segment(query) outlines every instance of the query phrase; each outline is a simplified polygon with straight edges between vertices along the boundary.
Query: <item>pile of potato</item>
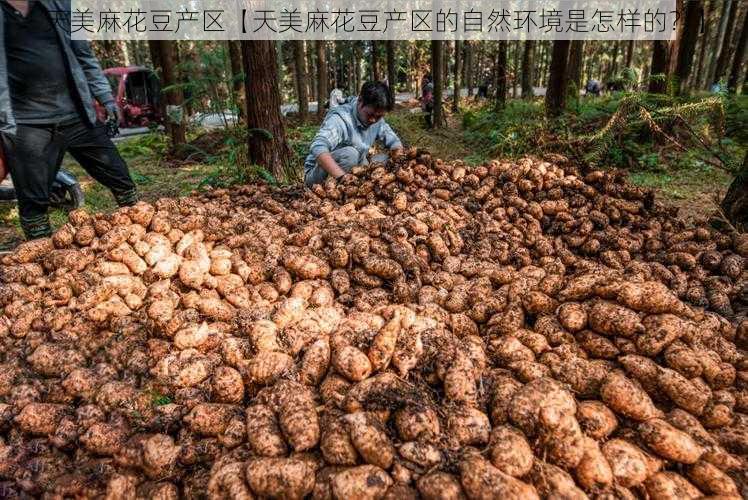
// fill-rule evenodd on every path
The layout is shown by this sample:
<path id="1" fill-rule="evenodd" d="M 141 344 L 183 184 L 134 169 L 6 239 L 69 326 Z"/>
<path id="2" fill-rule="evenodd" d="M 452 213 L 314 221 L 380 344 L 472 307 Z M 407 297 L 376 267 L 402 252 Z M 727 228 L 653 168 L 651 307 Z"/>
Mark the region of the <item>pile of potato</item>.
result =
<path id="1" fill-rule="evenodd" d="M 703 224 L 685 224 L 615 173 L 593 172 L 583 176 L 561 157 L 492 163 L 473 168 L 432 159 L 427 152 L 411 150 L 397 165 L 360 167 L 344 183 L 329 182 L 306 191 L 253 185 L 125 208 L 107 215 L 76 211 L 52 238 L 23 243 L 0 266 L 0 497 L 196 498 L 373 499 L 691 498 L 709 496 L 740 498 L 748 493 L 748 320 L 748 235 L 720 233 Z"/>

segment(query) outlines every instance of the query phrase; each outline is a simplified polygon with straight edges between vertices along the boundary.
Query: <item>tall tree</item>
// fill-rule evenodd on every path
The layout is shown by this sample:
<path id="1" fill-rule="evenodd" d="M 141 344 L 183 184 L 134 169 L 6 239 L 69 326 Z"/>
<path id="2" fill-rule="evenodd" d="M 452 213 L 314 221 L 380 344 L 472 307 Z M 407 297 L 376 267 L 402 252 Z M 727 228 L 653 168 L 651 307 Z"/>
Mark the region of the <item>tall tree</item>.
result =
<path id="1" fill-rule="evenodd" d="M 397 78 L 396 69 L 396 50 L 397 48 L 395 40 L 386 40 L 387 72 L 387 77 L 391 92 L 394 98 L 396 91 Z"/>
<path id="2" fill-rule="evenodd" d="M 733 94 L 737 92 L 738 82 L 740 78 L 741 74 L 745 67 L 744 59 L 745 61 L 746 46 L 748 43 L 748 10 L 743 17 L 743 24 L 737 44 L 728 81 L 728 91 Z"/>
<path id="3" fill-rule="evenodd" d="M 513 41 L 513 53 L 512 76 L 512 98 L 517 98 L 517 94 L 518 88 L 520 84 L 520 53 L 521 41 Z"/>
<path id="4" fill-rule="evenodd" d="M 308 117 L 308 112 L 309 98 L 307 84 L 307 76 L 305 50 L 305 45 L 304 40 L 293 40 L 295 79 L 296 92 L 298 103 L 298 110 L 299 116 L 302 121 L 307 121 Z"/>
<path id="5" fill-rule="evenodd" d="M 156 41 L 153 47 L 156 50 L 161 72 L 162 84 L 163 88 L 169 88 L 164 93 L 166 98 L 167 112 L 167 131 L 170 136 L 173 148 L 186 143 L 186 129 L 184 111 L 183 107 L 184 103 L 184 95 L 182 89 L 178 86 L 179 82 L 176 64 L 178 58 L 176 42 L 164 40 L 162 41 Z"/>
<path id="6" fill-rule="evenodd" d="M 534 68 L 533 57 L 535 42 L 534 40 L 528 40 L 524 42 L 524 48 L 522 62 L 522 76 L 521 80 L 522 90 L 522 97 L 527 99 L 532 98 L 534 93 L 533 88 L 534 79 L 533 78 L 533 72 Z"/>
<path id="7" fill-rule="evenodd" d="M 674 92 L 676 95 L 680 95 L 686 91 L 686 83 L 691 72 L 703 9 L 703 0 L 687 0 L 685 3 L 683 21 L 678 31 L 678 37 L 676 55 L 673 78 Z"/>
<path id="8" fill-rule="evenodd" d="M 563 111 L 565 104 L 566 91 L 568 79 L 568 59 L 571 42 L 570 40 L 555 40 L 553 42 L 550 66 L 549 80 L 546 92 L 545 100 L 546 114 L 552 117 L 559 116 Z"/>
<path id="9" fill-rule="evenodd" d="M 474 52 L 473 41 L 469 40 L 465 40 L 464 44 L 465 62 L 465 82 L 467 89 L 468 96 L 473 96 L 474 78 Z"/>
<path id="10" fill-rule="evenodd" d="M 619 53 L 620 45 L 619 41 L 615 40 L 617 41 L 613 41 L 612 50 L 610 58 L 610 62 L 607 73 L 605 77 L 606 81 L 615 78 L 617 74 L 618 70 L 618 57 Z"/>
<path id="11" fill-rule="evenodd" d="M 721 204 L 721 209 L 728 220 L 743 230 L 748 230 L 748 152 L 746 152 L 743 163 L 736 177 L 731 184 Z"/>
<path id="12" fill-rule="evenodd" d="M 317 74 L 317 69 L 315 63 L 315 49 L 311 47 L 312 43 L 311 40 L 308 45 L 304 40 L 304 47 L 306 63 L 307 77 L 305 82 L 307 86 L 308 95 L 311 101 L 318 100 L 317 92 L 316 79 L 312 76 Z"/>
<path id="13" fill-rule="evenodd" d="M 668 41 L 664 40 L 654 40 L 653 45 L 652 56 L 650 68 L 650 76 L 648 90 L 653 93 L 663 93 L 667 91 L 668 69 L 668 58 L 669 54 Z"/>
<path id="14" fill-rule="evenodd" d="M 375 40 L 371 40 L 371 79 L 375 81 L 379 80 L 381 75 L 380 71 L 379 56 L 379 43 Z"/>
<path id="15" fill-rule="evenodd" d="M 721 41 L 714 73 L 710 83 L 716 83 L 720 81 L 726 73 L 730 59 L 730 53 L 731 49 L 730 44 L 737 16 L 738 4 L 740 2 L 733 0 L 728 0 L 729 5 L 729 9 L 725 11 L 727 16 L 725 21 L 725 33 L 721 35 Z"/>
<path id="16" fill-rule="evenodd" d="M 244 88 L 244 77 L 241 50 L 241 45 L 238 40 L 229 40 L 228 42 L 230 63 L 232 76 L 232 86 L 233 98 L 239 110 L 240 119 L 244 117 L 246 113 L 246 94 Z"/>
<path id="17" fill-rule="evenodd" d="M 504 109 L 506 105 L 507 83 L 507 71 L 508 49 L 508 42 L 505 40 L 500 40 L 498 46 L 498 53 L 496 67 L 496 72 L 497 76 L 496 81 L 496 96 L 495 105 L 496 109 Z"/>
<path id="18" fill-rule="evenodd" d="M 624 66 L 628 68 L 632 67 L 635 47 L 635 39 L 628 40 Z"/>
<path id="19" fill-rule="evenodd" d="M 582 86 L 582 75 L 584 48 L 584 40 L 573 40 L 570 46 L 568 60 L 568 75 L 567 95 L 569 102 L 578 102 L 579 98 L 579 93 Z"/>
<path id="20" fill-rule="evenodd" d="M 277 84 L 278 75 L 274 42 L 267 40 L 241 41 L 244 63 L 244 72 L 246 76 L 247 112 L 249 158 L 252 163 L 263 166 L 279 180 L 285 177 L 287 167 L 292 164 L 293 155 L 286 139 L 285 129 L 280 109 L 281 99 Z"/>
<path id="21" fill-rule="evenodd" d="M 443 83 L 442 79 L 443 75 L 442 67 L 443 61 L 443 40 L 431 40 L 431 60 L 434 89 L 433 124 L 433 128 L 440 128 L 444 125 L 443 104 Z"/>
<path id="22" fill-rule="evenodd" d="M 322 40 L 317 40 L 315 44 L 317 59 L 317 92 L 318 98 L 317 115 L 319 118 L 323 117 L 325 113 L 325 109 L 323 104 L 328 94 L 328 72 L 326 52 L 326 41 Z"/>
<path id="23" fill-rule="evenodd" d="M 694 79 L 694 87 L 699 88 L 703 87 L 703 75 L 708 64 L 706 56 L 706 50 L 709 45 L 711 33 L 711 26 L 717 6 L 717 0 L 710 0 L 703 19 L 703 32 L 700 38 L 701 42 L 699 48 L 699 55 L 697 61 L 697 70 Z"/>
<path id="24" fill-rule="evenodd" d="M 454 59 L 455 57 L 454 73 L 452 108 L 453 113 L 457 113 L 459 110 L 459 105 L 461 89 L 462 57 L 462 40 L 455 40 Z"/>

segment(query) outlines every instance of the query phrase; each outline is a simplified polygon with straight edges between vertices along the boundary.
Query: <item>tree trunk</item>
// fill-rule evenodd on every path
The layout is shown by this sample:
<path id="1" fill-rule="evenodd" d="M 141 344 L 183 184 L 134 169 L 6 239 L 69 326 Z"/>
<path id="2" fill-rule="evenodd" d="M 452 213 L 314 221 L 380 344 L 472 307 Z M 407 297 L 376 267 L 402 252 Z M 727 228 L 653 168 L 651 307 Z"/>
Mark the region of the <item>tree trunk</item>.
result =
<path id="1" fill-rule="evenodd" d="M 714 74 L 712 78 L 712 83 L 716 83 L 720 81 L 726 73 L 730 59 L 731 44 L 730 43 L 733 35 L 733 31 L 737 16 L 738 2 L 734 0 L 730 1 L 729 10 L 727 10 L 726 31 L 722 37 Z"/>
<path id="2" fill-rule="evenodd" d="M 731 184 L 721 204 L 722 211 L 729 221 L 740 229 L 744 230 L 748 229 L 748 152 L 746 152 L 742 168 L 738 173 L 736 177 Z"/>
<path id="3" fill-rule="evenodd" d="M 285 129 L 280 109 L 281 99 L 277 84 L 277 68 L 274 42 L 267 40 L 241 41 L 244 63 L 244 72 L 246 76 L 247 112 L 249 158 L 251 162 L 267 169 L 278 180 L 283 180 L 287 171 L 293 160 L 293 155 L 286 139 Z"/>
<path id="4" fill-rule="evenodd" d="M 122 40 L 118 42 L 121 50 L 123 59 L 123 63 L 126 67 L 131 65 L 131 57 L 127 41 Z"/>
<path id="5" fill-rule="evenodd" d="M 276 51 L 276 63 L 278 75 L 277 87 L 281 96 L 281 101 L 283 101 L 284 75 L 284 66 L 283 45 L 283 41 L 278 39 L 275 43 Z"/>
<path id="6" fill-rule="evenodd" d="M 443 75 L 442 67 L 443 61 L 443 41 L 439 40 L 431 40 L 431 62 L 433 75 L 434 91 L 433 127 L 440 128 L 444 125 L 443 109 L 443 83 L 442 79 Z"/>
<path id="7" fill-rule="evenodd" d="M 570 46 L 568 60 L 568 77 L 567 94 L 568 102 L 576 103 L 579 99 L 579 94 L 582 84 L 581 85 L 583 63 L 584 41 L 582 40 L 573 40 Z"/>
<path id="8" fill-rule="evenodd" d="M 528 40 L 524 42 L 524 48 L 522 62 L 522 91 L 521 93 L 523 98 L 528 99 L 532 98 L 534 94 L 533 87 L 533 72 L 534 68 L 533 57 L 535 42 L 534 40 Z"/>
<path id="9" fill-rule="evenodd" d="M 564 111 L 566 91 L 568 80 L 568 60 L 571 42 L 570 40 L 555 40 L 553 43 L 550 67 L 549 81 L 547 88 L 545 102 L 547 115 L 553 117 L 558 116 Z"/>
<path id="10" fill-rule="evenodd" d="M 705 69 L 708 65 L 706 58 L 706 49 L 709 45 L 711 33 L 711 26 L 717 4 L 716 0 L 711 0 L 705 14 L 703 21 L 703 33 L 701 36 L 701 43 L 699 50 L 698 64 L 693 86 L 698 89 L 703 88 L 703 77 Z"/>
<path id="11" fill-rule="evenodd" d="M 307 77 L 306 82 L 308 91 L 308 95 L 311 101 L 316 101 L 318 100 L 316 84 L 315 85 L 316 79 L 312 76 L 317 74 L 317 69 L 315 63 L 315 59 L 314 54 L 315 50 L 311 46 L 313 41 L 310 41 L 308 45 L 304 40 L 304 48 L 306 63 L 306 71 Z"/>
<path id="12" fill-rule="evenodd" d="M 462 57 L 462 40 L 455 40 L 455 47 L 454 51 L 455 57 L 453 90 L 452 109 L 453 113 L 457 113 L 459 111 L 459 107 L 461 88 Z"/>
<path id="13" fill-rule="evenodd" d="M 387 72 L 387 77 L 391 92 L 394 100 L 396 92 L 397 77 L 396 68 L 396 40 L 386 40 Z"/>
<path id="14" fill-rule="evenodd" d="M 228 40 L 230 62 L 233 81 L 232 88 L 234 101 L 238 106 L 240 119 L 243 119 L 246 114 L 246 94 L 244 88 L 244 79 L 243 66 L 241 52 L 241 44 L 236 40 Z"/>
<path id="15" fill-rule="evenodd" d="M 748 43 L 748 12 L 746 12 L 743 17 L 743 24 L 737 44 L 735 52 L 728 82 L 728 89 L 729 93 L 734 94 L 737 92 L 738 83 L 744 67 L 744 62 L 746 50 L 746 46 Z"/>
<path id="16" fill-rule="evenodd" d="M 321 119 L 325 113 L 324 103 L 328 94 L 328 73 L 326 53 L 326 41 L 322 40 L 318 40 L 315 42 L 317 58 L 317 91 L 318 99 L 317 116 Z"/>
<path id="17" fill-rule="evenodd" d="M 611 56 L 611 60 L 607 74 L 605 80 L 608 81 L 615 78 L 618 70 L 617 63 L 620 45 L 620 41 L 613 41 L 613 48 Z"/>
<path id="18" fill-rule="evenodd" d="M 309 98 L 307 90 L 307 80 L 306 61 L 303 40 L 293 40 L 294 56 L 295 80 L 296 91 L 298 103 L 298 113 L 302 123 L 308 120 L 308 108 Z"/>
<path id="19" fill-rule="evenodd" d="M 467 92 L 468 96 L 472 97 L 473 95 L 474 80 L 473 77 L 474 63 L 473 42 L 469 40 L 465 40 L 464 44 L 465 52 L 465 81 L 467 88 Z"/>
<path id="20" fill-rule="evenodd" d="M 668 46 L 668 41 L 664 40 L 653 40 L 652 58 L 650 68 L 649 92 L 656 93 L 665 93 L 667 89 L 668 71 L 668 57 L 669 53 Z"/>
<path id="21" fill-rule="evenodd" d="M 505 40 L 500 40 L 498 46 L 498 53 L 496 69 L 497 76 L 495 108 L 499 110 L 504 109 L 506 105 L 507 83 L 507 71 L 508 49 L 508 42 Z"/>
<path id="22" fill-rule="evenodd" d="M 512 79 L 512 98 L 516 100 L 518 93 L 518 89 L 520 85 L 520 49 L 521 45 L 520 41 L 515 41 L 513 44 L 513 56 Z"/>
<path id="23" fill-rule="evenodd" d="M 674 91 L 675 95 L 680 95 L 687 90 L 686 84 L 692 68 L 696 45 L 703 8 L 702 0 L 687 0 L 685 3 L 683 21 L 679 30 L 678 44 L 674 72 Z"/>
<path id="24" fill-rule="evenodd" d="M 630 68 L 633 64 L 633 59 L 635 47 L 635 40 L 628 40 L 625 61 L 625 67 Z"/>
<path id="25" fill-rule="evenodd" d="M 371 78 L 373 81 L 377 81 L 380 79 L 379 48 L 379 43 L 375 40 L 371 40 Z"/>
<path id="26" fill-rule="evenodd" d="M 158 53 L 158 57 L 160 64 L 163 88 L 174 86 L 178 84 L 176 63 L 177 59 L 177 52 L 176 42 L 172 41 L 157 41 Z M 166 117 L 167 129 L 172 141 L 173 148 L 186 143 L 186 129 L 183 108 L 182 113 L 174 113 L 175 118 L 179 118 L 180 114 L 182 119 L 173 120 L 168 116 Z M 166 102 L 168 106 L 182 107 L 184 103 L 184 96 L 181 88 L 177 87 L 165 92 Z"/>

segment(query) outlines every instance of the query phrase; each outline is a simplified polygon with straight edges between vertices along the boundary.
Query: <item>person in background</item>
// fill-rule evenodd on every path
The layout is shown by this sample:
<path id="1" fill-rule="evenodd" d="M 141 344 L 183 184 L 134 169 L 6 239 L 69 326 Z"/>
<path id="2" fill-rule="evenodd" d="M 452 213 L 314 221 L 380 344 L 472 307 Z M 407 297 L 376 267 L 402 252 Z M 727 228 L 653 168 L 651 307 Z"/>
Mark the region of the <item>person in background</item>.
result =
<path id="1" fill-rule="evenodd" d="M 70 36 L 55 19 L 70 14 L 70 0 L 0 0 L 0 146 L 4 154 L 6 167 L 12 178 L 16 192 L 21 226 L 28 239 L 49 236 L 52 232 L 48 214 L 50 190 L 65 153 L 69 152 L 92 177 L 110 189 L 120 206 L 133 205 L 137 200 L 136 188 L 129 174 L 127 166 L 109 137 L 105 124 L 97 121 L 93 100 L 97 100 L 107 109 L 108 121 L 118 121 L 118 112 L 109 83 L 87 41 L 71 40 Z"/>
<path id="2" fill-rule="evenodd" d="M 585 87 L 585 91 L 586 95 L 599 97 L 601 92 L 601 87 L 600 82 L 594 79 L 587 80 Z"/>
<path id="3" fill-rule="evenodd" d="M 384 119 L 385 114 L 392 109 L 394 104 L 388 87 L 382 82 L 367 82 L 362 87 L 359 96 L 331 109 L 327 114 L 318 132 L 312 142 L 304 166 L 304 178 L 306 186 L 322 183 L 330 176 L 341 182 L 354 166 L 368 164 L 368 152 L 376 140 L 380 141 L 390 152 L 391 157 L 395 158 L 401 154 L 403 147 L 401 141 Z M 387 157 L 378 155 L 372 161 L 384 161 Z"/>
<path id="4" fill-rule="evenodd" d="M 430 74 L 428 73 L 422 78 L 421 91 L 421 108 L 424 113 L 424 118 L 428 129 L 433 128 L 434 89 L 434 85 Z"/>
<path id="5" fill-rule="evenodd" d="M 328 105 L 329 109 L 333 109 L 338 106 L 347 102 L 342 91 L 340 88 L 335 88 L 331 91 Z"/>

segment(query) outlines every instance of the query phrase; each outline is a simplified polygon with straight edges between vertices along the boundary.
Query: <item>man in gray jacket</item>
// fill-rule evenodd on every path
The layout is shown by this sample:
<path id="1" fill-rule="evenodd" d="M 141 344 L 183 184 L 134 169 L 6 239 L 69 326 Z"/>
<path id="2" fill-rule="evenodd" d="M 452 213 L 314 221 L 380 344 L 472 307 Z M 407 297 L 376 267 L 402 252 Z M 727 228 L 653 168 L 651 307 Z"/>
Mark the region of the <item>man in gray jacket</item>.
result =
<path id="1" fill-rule="evenodd" d="M 390 152 L 393 157 L 399 156 L 403 148 L 401 141 L 384 119 L 386 112 L 392 109 L 394 103 L 389 87 L 382 82 L 368 82 L 363 85 L 358 97 L 331 109 L 327 114 L 320 129 L 314 139 L 304 165 L 305 175 L 305 184 L 310 187 L 315 184 L 323 183 L 329 175 L 338 180 L 342 179 L 354 166 L 368 163 L 368 152 L 375 141 L 379 140 Z"/>
<path id="2" fill-rule="evenodd" d="M 51 235 L 48 214 L 50 189 L 65 153 L 69 152 L 93 178 L 110 189 L 120 206 L 133 205 L 137 199 L 136 188 L 129 175 L 127 166 L 107 134 L 106 126 L 97 120 L 93 99 L 98 100 L 107 110 L 109 119 L 117 120 L 117 108 L 108 82 L 87 41 L 70 40 L 69 30 L 60 19 L 70 19 L 70 0 L 0 0 L 0 146 L 4 153 L 6 166 L 12 177 L 17 196 L 21 226 L 28 239 Z"/>

